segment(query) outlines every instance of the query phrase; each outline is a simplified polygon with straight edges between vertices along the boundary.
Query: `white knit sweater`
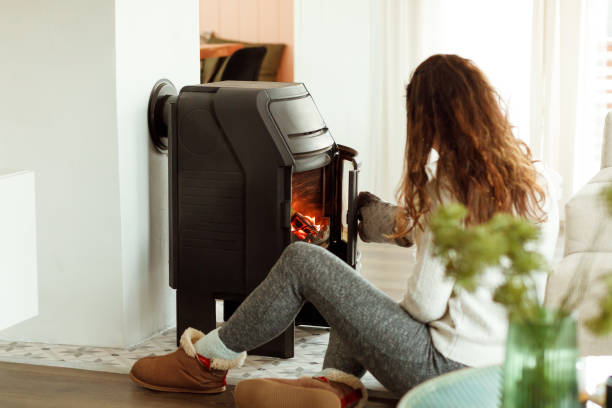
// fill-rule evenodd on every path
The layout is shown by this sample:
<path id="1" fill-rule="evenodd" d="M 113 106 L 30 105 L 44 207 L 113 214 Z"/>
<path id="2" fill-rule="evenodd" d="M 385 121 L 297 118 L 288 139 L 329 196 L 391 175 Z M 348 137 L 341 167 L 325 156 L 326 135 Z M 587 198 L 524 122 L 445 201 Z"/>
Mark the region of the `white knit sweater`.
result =
<path id="1" fill-rule="evenodd" d="M 407 291 L 400 305 L 416 319 L 428 324 L 433 343 L 437 350 L 446 357 L 469 366 L 484 366 L 503 362 L 508 322 L 506 309 L 492 300 L 493 292 L 503 279 L 500 268 L 489 268 L 484 274 L 476 291 L 471 293 L 460 289 L 454 291 L 454 282 L 444 276 L 444 268 L 442 263 L 432 256 L 432 233 L 426 225 L 424 230 L 415 229 L 414 241 L 417 247 L 416 258 L 416 265 L 409 275 Z M 559 190 L 559 176 L 538 164 L 537 168 L 540 176 L 540 182 L 547 192 L 544 208 L 548 219 L 540 224 L 542 235 L 537 249 L 552 264 L 559 228 L 558 204 Z M 546 275 L 541 273 L 535 276 L 539 299 L 543 300 L 546 282 Z M 435 172 L 435 164 L 427 170 L 432 179 Z M 448 204 L 451 200 L 443 197 L 444 204 Z M 434 203 L 433 211 L 440 203 Z"/>

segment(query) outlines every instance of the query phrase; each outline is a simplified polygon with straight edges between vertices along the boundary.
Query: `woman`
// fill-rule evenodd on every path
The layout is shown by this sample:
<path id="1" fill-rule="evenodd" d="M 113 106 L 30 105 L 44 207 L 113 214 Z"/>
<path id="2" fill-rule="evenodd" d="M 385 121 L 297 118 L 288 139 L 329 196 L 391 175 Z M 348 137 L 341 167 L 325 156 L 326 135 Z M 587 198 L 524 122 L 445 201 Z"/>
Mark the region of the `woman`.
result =
<path id="1" fill-rule="evenodd" d="M 182 335 L 180 348 L 169 356 L 144 358 L 134 365 L 131 376 L 140 385 L 159 390 L 210 393 L 224 391 L 226 371 L 243 363 L 246 352 L 274 338 L 290 325 L 305 301 L 313 303 L 331 326 L 331 334 L 321 374 L 313 378 L 287 379 L 254 379 L 240 382 L 235 389 L 237 407 L 362 407 L 368 395 L 359 378 L 368 370 L 387 388 L 399 395 L 429 378 L 467 366 L 483 366 L 503 361 L 505 337 L 508 324 L 505 310 L 491 298 L 501 272 L 495 268 L 488 271 L 481 287 L 475 292 L 454 291 L 454 282 L 445 278 L 443 266 L 432 255 L 432 238 L 427 219 L 440 204 L 456 201 L 463 203 L 469 210 L 467 222 L 473 224 L 486 221 L 496 212 L 510 212 L 542 224 L 545 238 L 540 249 L 545 256 L 552 258 L 556 236 L 555 200 L 548 198 L 546 184 L 531 160 L 529 149 L 512 134 L 511 127 L 499 104 L 499 98 L 480 70 L 468 60 L 452 55 L 435 55 L 423 62 L 415 71 L 407 88 L 407 138 L 403 176 L 399 194 L 400 208 L 383 202 L 369 192 L 360 194 L 358 204 L 361 216 L 360 235 L 365 242 L 391 242 L 404 246 L 417 245 L 417 264 L 408 277 L 408 288 L 402 302 L 398 304 L 374 287 L 337 257 L 315 245 L 296 243 L 287 247 L 269 274 L 223 326 L 205 335 L 191 328 Z M 439 154 L 438 164 L 428 163 L 433 149 Z"/>

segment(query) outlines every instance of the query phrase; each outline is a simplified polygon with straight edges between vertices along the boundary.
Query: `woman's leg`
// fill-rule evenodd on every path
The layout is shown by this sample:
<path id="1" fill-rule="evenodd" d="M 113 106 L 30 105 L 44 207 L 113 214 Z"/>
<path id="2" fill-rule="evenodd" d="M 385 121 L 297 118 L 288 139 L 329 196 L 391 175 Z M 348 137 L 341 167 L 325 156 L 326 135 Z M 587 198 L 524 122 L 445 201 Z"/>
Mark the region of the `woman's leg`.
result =
<path id="1" fill-rule="evenodd" d="M 350 348 L 345 342 L 341 340 L 339 336 L 333 328 L 331 328 L 328 346 L 326 352 L 323 364 L 323 368 L 334 368 L 353 375 L 360 378 L 364 375 L 366 371 L 362 364 L 353 357 L 353 353 Z"/>
<path id="2" fill-rule="evenodd" d="M 459 363 L 446 359 L 433 346 L 427 325 L 415 320 L 394 301 L 369 283 L 345 263 L 325 249 L 305 243 L 296 243 L 287 247 L 267 277 L 240 306 L 229 320 L 219 330 L 218 335 L 225 346 L 236 352 L 253 349 L 277 336 L 291 324 L 305 301 L 310 301 L 326 319 L 338 337 L 352 353 L 354 359 L 367 369 L 386 387 L 399 394 L 427 379 L 445 372 L 462 367 Z"/>

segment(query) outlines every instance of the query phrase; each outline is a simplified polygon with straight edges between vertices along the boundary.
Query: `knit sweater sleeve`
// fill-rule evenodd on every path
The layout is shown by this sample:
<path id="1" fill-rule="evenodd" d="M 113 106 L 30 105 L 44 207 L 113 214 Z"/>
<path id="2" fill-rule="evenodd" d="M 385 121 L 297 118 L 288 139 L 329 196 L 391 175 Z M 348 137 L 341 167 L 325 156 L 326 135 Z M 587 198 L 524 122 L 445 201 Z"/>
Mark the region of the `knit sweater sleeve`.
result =
<path id="1" fill-rule="evenodd" d="M 448 309 L 448 304 L 453 292 L 454 284 L 453 280 L 445 276 L 445 269 L 442 263 L 431 255 L 432 239 L 430 230 L 421 234 L 417 234 L 417 261 L 415 267 L 408 276 L 407 289 L 403 300 L 400 305 L 410 313 L 412 317 L 424 323 L 428 323 L 442 318 Z"/>

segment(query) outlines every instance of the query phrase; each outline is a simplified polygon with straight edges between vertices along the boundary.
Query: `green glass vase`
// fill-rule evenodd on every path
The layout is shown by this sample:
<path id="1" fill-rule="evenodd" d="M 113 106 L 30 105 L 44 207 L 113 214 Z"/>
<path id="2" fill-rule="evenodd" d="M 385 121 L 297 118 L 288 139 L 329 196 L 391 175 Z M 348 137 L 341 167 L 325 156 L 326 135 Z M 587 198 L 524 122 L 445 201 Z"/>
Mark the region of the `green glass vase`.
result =
<path id="1" fill-rule="evenodd" d="M 551 313 L 546 313 L 535 322 L 511 322 L 508 333 L 506 353 L 506 359 L 504 364 L 501 408 L 573 408 L 580 407 L 578 398 L 576 364 L 577 360 L 576 325 L 575 320 L 571 317 L 558 318 Z"/>

